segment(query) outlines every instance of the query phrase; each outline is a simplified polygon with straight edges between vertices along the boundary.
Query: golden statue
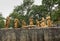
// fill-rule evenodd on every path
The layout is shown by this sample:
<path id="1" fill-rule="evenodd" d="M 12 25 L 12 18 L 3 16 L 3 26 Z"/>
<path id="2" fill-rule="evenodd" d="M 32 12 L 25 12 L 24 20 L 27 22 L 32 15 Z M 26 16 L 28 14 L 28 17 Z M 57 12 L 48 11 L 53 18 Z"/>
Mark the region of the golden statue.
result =
<path id="1" fill-rule="evenodd" d="M 18 28 L 19 20 L 16 18 L 15 17 L 14 23 L 14 27 L 17 28 Z"/>
<path id="2" fill-rule="evenodd" d="M 46 19 L 47 19 L 47 23 L 48 27 L 52 26 L 52 22 L 50 16 L 47 16 Z"/>
<path id="3" fill-rule="evenodd" d="M 36 20 L 36 24 L 39 28 L 40 26 L 40 21 Z"/>
<path id="4" fill-rule="evenodd" d="M 32 26 L 34 25 L 33 20 L 32 16 L 31 18 L 30 16 L 29 23 L 30 21 L 29 25 Z"/>
<path id="5" fill-rule="evenodd" d="M 26 27 L 26 23 L 23 19 L 22 21 L 22 27 L 25 28 Z"/>
<path id="6" fill-rule="evenodd" d="M 8 28 L 10 24 L 10 17 L 9 15 L 6 19 L 5 27 Z"/>
<path id="7" fill-rule="evenodd" d="M 47 27 L 44 17 L 42 17 L 41 23 L 41 27 Z"/>

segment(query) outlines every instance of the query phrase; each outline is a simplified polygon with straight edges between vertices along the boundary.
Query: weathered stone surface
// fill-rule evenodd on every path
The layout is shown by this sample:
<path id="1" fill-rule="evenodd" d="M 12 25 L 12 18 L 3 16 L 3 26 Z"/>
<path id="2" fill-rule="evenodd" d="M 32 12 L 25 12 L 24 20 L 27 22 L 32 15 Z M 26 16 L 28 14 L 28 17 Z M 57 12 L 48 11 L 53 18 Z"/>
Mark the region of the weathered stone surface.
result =
<path id="1" fill-rule="evenodd" d="M 34 29 L 19 29 L 21 28 L 13 29 L 0 29 L 0 41 L 60 41 L 60 28 L 56 28 L 55 26 L 55 28 L 53 27 L 51 28 L 46 28 Z"/>

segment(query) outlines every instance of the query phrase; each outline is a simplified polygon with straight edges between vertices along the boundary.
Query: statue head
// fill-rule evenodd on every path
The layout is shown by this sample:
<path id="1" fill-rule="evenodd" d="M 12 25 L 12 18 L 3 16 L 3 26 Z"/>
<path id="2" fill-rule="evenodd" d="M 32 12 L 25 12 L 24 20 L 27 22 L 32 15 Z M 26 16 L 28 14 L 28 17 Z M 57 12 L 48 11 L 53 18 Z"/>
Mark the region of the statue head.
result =
<path id="1" fill-rule="evenodd" d="M 50 19 L 52 17 L 48 16 L 47 15 L 46 19 Z"/>
<path id="2" fill-rule="evenodd" d="M 33 17 L 30 17 L 30 19 L 33 19 Z"/>
<path id="3" fill-rule="evenodd" d="M 24 20 L 21 21 L 26 22 Z"/>
<path id="4" fill-rule="evenodd" d="M 9 17 L 11 16 L 7 16 L 7 19 L 11 18 Z"/>
<path id="5" fill-rule="evenodd" d="M 43 22 L 45 20 L 43 16 L 42 19 Z"/>
<path id="6" fill-rule="evenodd" d="M 38 19 L 35 20 L 38 21 Z"/>

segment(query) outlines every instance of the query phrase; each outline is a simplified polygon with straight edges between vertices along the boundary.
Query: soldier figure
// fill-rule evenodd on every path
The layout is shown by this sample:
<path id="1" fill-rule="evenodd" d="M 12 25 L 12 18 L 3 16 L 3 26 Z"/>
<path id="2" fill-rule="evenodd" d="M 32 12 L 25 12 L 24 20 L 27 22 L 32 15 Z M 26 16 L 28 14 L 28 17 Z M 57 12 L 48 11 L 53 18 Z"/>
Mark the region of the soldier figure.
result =
<path id="1" fill-rule="evenodd" d="M 18 28 L 19 20 L 16 18 L 15 17 L 14 23 L 14 27 L 17 28 Z"/>
<path id="2" fill-rule="evenodd" d="M 36 20 L 36 24 L 39 28 L 40 26 L 40 21 Z"/>
<path id="3" fill-rule="evenodd" d="M 9 15 L 6 19 L 6 22 L 5 27 L 8 28 L 10 24 L 10 17 Z"/>
<path id="4" fill-rule="evenodd" d="M 23 19 L 22 21 L 22 27 L 25 28 L 26 27 L 26 23 Z"/>
<path id="5" fill-rule="evenodd" d="M 33 22 L 33 18 L 31 17 L 30 16 L 29 23 L 30 21 L 29 25 L 33 26 L 34 25 Z"/>
<path id="6" fill-rule="evenodd" d="M 47 27 L 44 17 L 42 17 L 41 23 L 41 27 Z"/>
<path id="7" fill-rule="evenodd" d="M 47 23 L 48 27 L 51 27 L 52 26 L 52 22 L 50 16 L 47 16 L 46 19 L 47 19 Z"/>

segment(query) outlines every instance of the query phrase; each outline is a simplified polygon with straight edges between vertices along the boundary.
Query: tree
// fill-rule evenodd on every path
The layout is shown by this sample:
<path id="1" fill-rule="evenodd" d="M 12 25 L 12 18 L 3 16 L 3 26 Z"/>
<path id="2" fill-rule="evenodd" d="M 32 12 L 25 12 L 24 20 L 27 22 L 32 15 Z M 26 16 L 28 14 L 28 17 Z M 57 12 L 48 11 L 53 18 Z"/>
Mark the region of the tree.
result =
<path id="1" fill-rule="evenodd" d="M 44 16 L 45 17 L 47 13 L 47 10 L 45 6 L 44 5 L 36 6 L 38 5 L 33 5 L 29 14 L 31 14 L 29 15 L 39 19 L 40 18 Z"/>
<path id="2" fill-rule="evenodd" d="M 26 21 L 30 19 L 28 18 L 32 16 L 34 20 L 38 19 L 36 18 L 41 19 L 42 15 L 43 16 L 45 17 L 46 15 L 44 14 L 47 14 L 47 10 L 45 6 L 44 5 L 36 6 L 38 5 L 33 5 L 34 1 L 35 0 L 25 0 L 22 2 L 24 3 L 20 5 L 22 6 L 17 6 L 14 10 L 10 15 L 13 19 L 17 17 L 20 21 L 22 20 L 25 20 L 27 23 L 28 25 L 29 23 L 30 22 Z M 20 19 L 21 19 L 21 20 L 20 20 Z"/>
<path id="3" fill-rule="evenodd" d="M 23 0 L 23 4 L 22 4 L 19 6 L 15 7 L 15 8 L 11 14 L 10 15 L 12 20 L 14 20 L 16 18 L 20 19 L 18 20 L 21 21 L 24 20 L 28 23 L 27 19 L 28 20 L 29 19 L 28 14 L 31 8 L 32 3 L 33 5 L 33 0 Z M 22 22 L 20 22 L 20 23 L 21 23 Z M 12 24 L 13 24 L 13 23 L 12 22 Z"/>
<path id="4" fill-rule="evenodd" d="M 59 14 L 60 12 L 59 12 L 60 11 L 60 3 L 59 3 L 60 1 L 59 0 L 42 0 L 42 5 L 39 5 L 39 6 L 38 5 L 33 5 L 34 2 L 34 0 L 23 0 L 23 4 L 21 4 L 20 6 L 15 7 L 15 9 L 13 11 L 10 15 L 12 20 L 14 20 L 15 18 L 18 18 L 19 19 L 19 21 L 25 20 L 27 22 L 27 24 L 29 24 L 29 22 L 27 20 L 29 20 L 29 17 L 31 17 L 32 16 L 35 21 L 38 18 L 38 19 L 41 19 L 41 17 L 46 17 L 47 15 L 50 15 L 52 19 L 52 20 L 56 20 L 60 16 Z M 57 7 L 58 10 L 56 10 L 56 8 L 54 10 L 53 9 L 55 5 L 59 5 Z M 56 16 L 56 14 L 58 15 Z M 20 22 L 20 24 L 22 23 Z M 59 13 L 58 13 L 59 12 Z"/>
<path id="5" fill-rule="evenodd" d="M 4 19 L 5 19 L 2 15 L 1 13 L 0 16 L 0 28 L 4 28 Z"/>
<path id="6" fill-rule="evenodd" d="M 56 10 L 58 11 L 53 11 L 52 18 L 53 21 L 60 21 L 60 10 Z"/>
<path id="7" fill-rule="evenodd" d="M 51 17 L 52 9 L 54 6 L 54 5 L 58 4 L 58 1 L 60 0 L 42 0 L 42 4 L 45 5 L 48 11 L 48 15 L 49 13 Z"/>
<path id="8" fill-rule="evenodd" d="M 19 6 L 15 7 L 14 11 L 12 12 L 16 12 L 16 13 L 21 15 L 25 15 L 25 12 L 27 15 L 30 10 L 34 1 L 35 0 L 23 0 L 23 4 L 22 4 Z"/>

